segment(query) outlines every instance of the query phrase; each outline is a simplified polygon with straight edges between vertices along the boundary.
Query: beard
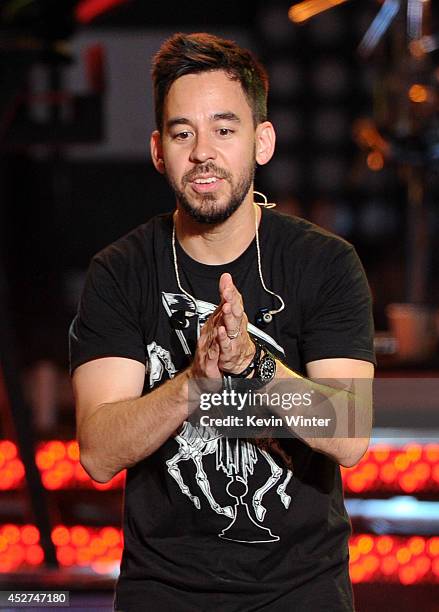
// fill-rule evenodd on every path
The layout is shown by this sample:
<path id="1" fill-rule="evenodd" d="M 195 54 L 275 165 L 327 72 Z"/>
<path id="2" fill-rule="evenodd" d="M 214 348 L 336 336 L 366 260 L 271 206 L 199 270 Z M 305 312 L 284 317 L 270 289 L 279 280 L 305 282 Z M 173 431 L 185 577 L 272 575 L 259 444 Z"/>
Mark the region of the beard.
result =
<path id="1" fill-rule="evenodd" d="M 218 167 L 211 162 L 198 166 L 183 176 L 182 181 L 183 188 L 196 176 L 210 172 L 214 173 L 217 177 L 227 181 L 231 186 L 231 193 L 227 202 L 222 204 L 218 203 L 218 196 L 215 194 L 200 194 L 196 199 L 196 203 L 194 203 L 187 197 L 185 193 L 170 176 L 166 172 L 166 177 L 176 197 L 182 208 L 194 221 L 204 224 L 215 224 L 224 222 L 240 207 L 249 191 L 254 179 L 256 164 L 254 160 L 243 172 L 239 177 L 237 182 L 234 185 L 232 175 L 228 172 Z"/>

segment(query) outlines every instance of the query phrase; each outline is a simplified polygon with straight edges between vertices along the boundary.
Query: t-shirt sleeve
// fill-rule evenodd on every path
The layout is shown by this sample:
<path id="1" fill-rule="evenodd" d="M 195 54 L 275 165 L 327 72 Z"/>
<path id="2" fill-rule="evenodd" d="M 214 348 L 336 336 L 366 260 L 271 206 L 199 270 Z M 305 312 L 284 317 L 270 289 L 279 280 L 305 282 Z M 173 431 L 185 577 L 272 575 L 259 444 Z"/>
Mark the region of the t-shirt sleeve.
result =
<path id="1" fill-rule="evenodd" d="M 69 333 L 70 365 L 71 372 L 80 365 L 93 359 L 112 356 L 130 358 L 145 363 L 145 351 L 139 315 L 138 300 L 136 300 L 136 289 L 133 283 L 128 264 L 122 260 L 98 255 L 93 259 L 89 268 L 77 315 L 72 322 Z"/>
<path id="2" fill-rule="evenodd" d="M 322 253 L 312 266 L 313 270 L 308 270 L 308 276 L 311 280 L 308 289 L 308 300 L 303 306 L 302 351 L 304 363 L 325 358 L 353 358 L 376 363 L 373 345 L 374 334 L 371 296 L 369 287 L 363 267 L 355 250 L 350 244 L 340 240 L 336 240 L 326 253 L 325 261 L 322 261 Z"/>

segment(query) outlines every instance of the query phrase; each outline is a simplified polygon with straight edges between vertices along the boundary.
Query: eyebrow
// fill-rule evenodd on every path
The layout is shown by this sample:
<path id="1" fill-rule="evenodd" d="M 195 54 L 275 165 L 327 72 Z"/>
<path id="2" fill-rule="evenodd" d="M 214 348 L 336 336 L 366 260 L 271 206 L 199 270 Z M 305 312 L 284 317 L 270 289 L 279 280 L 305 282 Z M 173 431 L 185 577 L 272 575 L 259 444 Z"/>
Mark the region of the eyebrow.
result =
<path id="1" fill-rule="evenodd" d="M 213 114 L 209 119 L 214 122 L 223 120 L 228 121 L 232 121 L 237 123 L 241 122 L 240 118 L 234 113 L 230 111 Z M 183 117 L 175 117 L 167 120 L 166 127 L 169 129 L 177 125 L 192 125 L 192 121 L 190 119 Z"/>
<path id="2" fill-rule="evenodd" d="M 212 120 L 215 121 L 221 120 L 232 121 L 240 123 L 241 122 L 240 118 L 234 113 L 229 111 L 227 112 L 217 113 L 213 115 Z"/>
<path id="3" fill-rule="evenodd" d="M 171 128 L 176 125 L 190 125 L 191 123 L 189 119 L 182 117 L 177 117 L 169 119 L 166 123 L 167 129 Z"/>

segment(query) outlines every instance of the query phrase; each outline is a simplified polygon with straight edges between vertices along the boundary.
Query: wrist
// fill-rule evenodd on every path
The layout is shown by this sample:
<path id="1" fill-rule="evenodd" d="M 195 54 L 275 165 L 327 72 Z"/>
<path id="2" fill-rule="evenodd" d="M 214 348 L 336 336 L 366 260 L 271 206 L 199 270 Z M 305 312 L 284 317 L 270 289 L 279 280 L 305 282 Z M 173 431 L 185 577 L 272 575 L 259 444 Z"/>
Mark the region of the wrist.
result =
<path id="1" fill-rule="evenodd" d="M 236 373 L 239 374 L 243 372 L 248 369 L 253 362 L 256 356 L 257 348 L 254 342 L 249 338 L 248 347 L 244 357 L 239 365 L 236 369 Z M 247 376 L 251 375 L 251 372 Z"/>
<path id="2" fill-rule="evenodd" d="M 259 358 L 261 348 L 259 344 L 254 341 L 250 337 L 248 351 L 245 358 L 241 360 L 240 364 L 233 371 L 223 372 L 225 375 L 229 375 L 233 378 L 247 378 L 253 375 L 253 373 Z"/>
<path id="3" fill-rule="evenodd" d="M 249 378 L 253 381 L 255 385 L 262 387 L 269 383 L 276 377 L 277 365 L 275 358 L 264 345 L 260 344 L 257 340 L 253 340 L 255 347 L 255 351 L 254 356 L 248 367 L 243 371 L 237 374 L 233 373 L 227 374 L 233 379 L 240 379 Z"/>

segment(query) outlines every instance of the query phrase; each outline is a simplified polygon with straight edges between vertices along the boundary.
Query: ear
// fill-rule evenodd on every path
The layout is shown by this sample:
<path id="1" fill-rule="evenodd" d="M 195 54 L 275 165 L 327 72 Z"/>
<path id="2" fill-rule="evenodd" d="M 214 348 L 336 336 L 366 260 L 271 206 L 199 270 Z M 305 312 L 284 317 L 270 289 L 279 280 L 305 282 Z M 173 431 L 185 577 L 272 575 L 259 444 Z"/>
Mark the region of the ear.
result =
<path id="1" fill-rule="evenodd" d="M 269 162 L 273 155 L 275 147 L 276 136 L 274 128 L 271 122 L 265 121 L 265 122 L 258 124 L 256 128 L 256 162 L 260 165 L 264 165 Z"/>
<path id="2" fill-rule="evenodd" d="M 150 145 L 151 157 L 154 165 L 158 172 L 164 175 L 165 169 L 160 132 L 156 129 L 151 135 L 150 141 Z"/>

